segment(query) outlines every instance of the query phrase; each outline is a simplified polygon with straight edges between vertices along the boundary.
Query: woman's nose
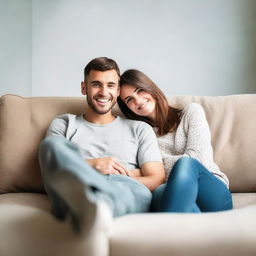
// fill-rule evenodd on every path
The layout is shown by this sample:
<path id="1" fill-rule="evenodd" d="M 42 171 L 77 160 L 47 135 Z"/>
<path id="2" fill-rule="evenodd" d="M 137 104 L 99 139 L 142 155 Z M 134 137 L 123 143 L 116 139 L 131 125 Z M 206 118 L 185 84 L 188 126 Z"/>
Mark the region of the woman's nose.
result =
<path id="1" fill-rule="evenodd" d="M 137 96 L 134 96 L 135 103 L 139 105 L 141 103 L 142 99 L 140 96 L 136 95 Z"/>

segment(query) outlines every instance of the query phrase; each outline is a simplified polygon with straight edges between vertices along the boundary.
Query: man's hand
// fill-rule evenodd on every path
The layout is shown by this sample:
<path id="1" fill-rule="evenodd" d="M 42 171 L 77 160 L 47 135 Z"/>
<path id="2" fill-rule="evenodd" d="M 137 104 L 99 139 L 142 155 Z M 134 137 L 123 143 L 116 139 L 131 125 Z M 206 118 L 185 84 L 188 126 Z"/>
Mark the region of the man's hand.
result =
<path id="1" fill-rule="evenodd" d="M 126 170 L 126 169 L 123 165 L 118 162 L 112 157 L 103 157 L 105 158 L 100 158 L 88 159 L 86 160 L 88 163 L 90 165 L 102 174 L 106 175 L 109 174 L 120 174 L 128 176 L 130 176 L 130 171 Z"/>

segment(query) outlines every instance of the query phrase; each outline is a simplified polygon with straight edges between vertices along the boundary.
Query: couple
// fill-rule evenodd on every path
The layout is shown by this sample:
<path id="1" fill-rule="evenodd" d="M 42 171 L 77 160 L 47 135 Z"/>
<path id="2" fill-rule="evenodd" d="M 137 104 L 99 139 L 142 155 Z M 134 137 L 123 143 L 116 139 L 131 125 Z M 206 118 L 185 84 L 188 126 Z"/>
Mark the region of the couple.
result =
<path id="1" fill-rule="evenodd" d="M 208 212 L 232 209 L 232 198 L 228 186 L 228 179 L 219 169 L 214 162 L 209 128 L 202 107 L 193 102 L 181 110 L 169 106 L 163 93 L 146 75 L 137 70 L 128 70 L 121 75 L 118 66 L 114 60 L 104 57 L 100 57 L 89 62 L 84 70 L 84 80 L 81 84 L 82 94 L 87 96 L 88 108 L 84 115 L 78 116 L 67 114 L 54 118 L 47 131 L 46 138 L 41 142 L 39 150 L 39 158 L 45 189 L 51 199 L 53 213 L 56 218 L 63 220 L 68 218 L 75 232 L 82 234 L 89 234 L 99 228 L 110 226 L 112 217 L 116 217 L 131 213 L 138 213 L 151 211 L 158 212 Z M 112 115 L 112 109 L 116 101 L 127 119 Z"/>

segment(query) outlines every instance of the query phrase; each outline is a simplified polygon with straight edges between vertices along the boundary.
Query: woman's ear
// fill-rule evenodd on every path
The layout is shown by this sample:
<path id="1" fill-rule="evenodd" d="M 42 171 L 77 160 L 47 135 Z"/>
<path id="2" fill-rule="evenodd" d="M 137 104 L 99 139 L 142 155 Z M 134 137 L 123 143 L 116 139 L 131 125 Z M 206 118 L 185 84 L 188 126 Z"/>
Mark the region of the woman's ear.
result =
<path id="1" fill-rule="evenodd" d="M 86 84 L 83 80 L 81 83 L 81 93 L 84 95 L 86 95 Z"/>

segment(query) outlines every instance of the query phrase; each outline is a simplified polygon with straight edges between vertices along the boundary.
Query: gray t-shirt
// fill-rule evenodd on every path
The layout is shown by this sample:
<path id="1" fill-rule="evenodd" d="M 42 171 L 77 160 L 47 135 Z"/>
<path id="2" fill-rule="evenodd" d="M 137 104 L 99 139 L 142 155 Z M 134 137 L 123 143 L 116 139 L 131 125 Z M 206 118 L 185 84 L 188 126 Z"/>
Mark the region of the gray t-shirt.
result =
<path id="1" fill-rule="evenodd" d="M 82 115 L 78 116 L 70 114 L 66 114 L 57 117 L 53 120 L 48 129 L 46 136 L 55 135 L 63 136 L 64 137 L 78 146 L 84 159 L 99 158 L 111 156 L 129 170 L 141 167 L 145 162 L 162 162 L 162 159 L 159 150 L 156 136 L 151 126 L 144 122 L 125 119 L 118 116 L 116 116 L 115 120 L 110 123 L 103 125 L 91 123 L 85 120 Z"/>

